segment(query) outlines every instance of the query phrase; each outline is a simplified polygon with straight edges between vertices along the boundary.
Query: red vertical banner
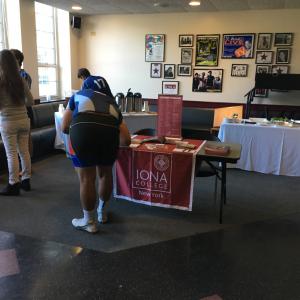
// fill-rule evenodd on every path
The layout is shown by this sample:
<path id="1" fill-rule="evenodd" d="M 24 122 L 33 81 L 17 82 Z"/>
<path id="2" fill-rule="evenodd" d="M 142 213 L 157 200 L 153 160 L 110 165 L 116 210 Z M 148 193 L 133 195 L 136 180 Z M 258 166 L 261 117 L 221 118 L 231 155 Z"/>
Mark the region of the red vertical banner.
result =
<path id="1" fill-rule="evenodd" d="M 182 111 L 183 101 L 182 96 L 170 95 L 158 95 L 158 107 L 157 130 L 157 136 L 164 136 L 180 138 L 181 137 L 182 115 Z"/>

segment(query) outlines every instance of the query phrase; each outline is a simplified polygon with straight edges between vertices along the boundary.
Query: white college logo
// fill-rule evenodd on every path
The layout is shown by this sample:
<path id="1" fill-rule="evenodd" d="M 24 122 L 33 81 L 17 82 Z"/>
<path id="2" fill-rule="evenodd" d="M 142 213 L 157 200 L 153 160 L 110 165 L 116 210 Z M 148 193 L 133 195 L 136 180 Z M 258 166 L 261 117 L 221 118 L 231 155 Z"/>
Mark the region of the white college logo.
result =
<path id="1" fill-rule="evenodd" d="M 159 171 L 165 171 L 169 168 L 170 164 L 169 158 L 165 155 L 157 155 L 154 159 L 154 164 L 155 168 Z"/>

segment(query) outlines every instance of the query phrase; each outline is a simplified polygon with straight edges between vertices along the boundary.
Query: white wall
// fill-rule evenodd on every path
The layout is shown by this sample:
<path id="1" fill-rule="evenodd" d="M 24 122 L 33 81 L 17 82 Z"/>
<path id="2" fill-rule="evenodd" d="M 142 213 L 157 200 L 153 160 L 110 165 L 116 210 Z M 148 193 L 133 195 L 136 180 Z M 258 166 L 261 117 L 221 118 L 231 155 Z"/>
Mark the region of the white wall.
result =
<path id="1" fill-rule="evenodd" d="M 114 93 L 121 92 L 126 92 L 128 88 L 132 88 L 133 92 L 141 92 L 144 98 L 156 98 L 161 91 L 161 83 L 163 79 L 156 79 L 150 78 L 150 63 L 145 61 L 144 37 L 146 33 L 161 33 L 166 34 L 166 42 L 165 63 L 180 64 L 180 49 L 178 45 L 178 34 L 214 34 L 231 33 L 294 32 L 294 41 L 290 67 L 290 73 L 300 73 L 300 10 L 263 10 L 261 11 L 247 11 L 212 13 L 185 13 L 167 14 L 91 16 L 83 18 L 82 28 L 78 37 L 79 48 L 78 53 L 78 67 L 88 67 L 92 73 L 106 77 Z M 254 86 L 255 68 L 255 58 L 242 60 L 220 59 L 218 68 L 224 68 L 223 93 L 196 93 L 191 91 L 192 77 L 178 77 L 174 79 L 180 81 L 180 92 L 185 100 L 223 102 L 245 102 L 244 94 Z M 272 93 L 268 99 L 256 98 L 256 103 L 291 104 L 300 105 L 300 93 L 291 92 L 283 94 Z M 248 77 L 244 78 L 231 77 L 231 63 L 244 63 L 249 64 Z M 72 88 L 79 88 L 78 84 Z"/>

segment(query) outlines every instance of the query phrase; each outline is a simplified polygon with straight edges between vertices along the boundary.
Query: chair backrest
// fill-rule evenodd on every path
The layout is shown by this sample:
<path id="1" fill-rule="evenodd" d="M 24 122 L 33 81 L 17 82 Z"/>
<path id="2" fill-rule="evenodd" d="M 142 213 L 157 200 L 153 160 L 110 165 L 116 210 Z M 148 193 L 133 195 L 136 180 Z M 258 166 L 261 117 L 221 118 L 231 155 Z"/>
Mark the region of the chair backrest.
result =
<path id="1" fill-rule="evenodd" d="M 195 139 L 212 141 L 216 141 L 220 142 L 219 138 L 213 134 L 208 131 L 200 130 L 186 129 L 182 129 L 182 134 L 183 138 L 188 138 Z"/>
<path id="2" fill-rule="evenodd" d="M 139 135 L 151 136 L 155 136 L 156 134 L 156 130 L 152 128 L 143 128 L 145 129 L 141 129 L 133 133 Z"/>

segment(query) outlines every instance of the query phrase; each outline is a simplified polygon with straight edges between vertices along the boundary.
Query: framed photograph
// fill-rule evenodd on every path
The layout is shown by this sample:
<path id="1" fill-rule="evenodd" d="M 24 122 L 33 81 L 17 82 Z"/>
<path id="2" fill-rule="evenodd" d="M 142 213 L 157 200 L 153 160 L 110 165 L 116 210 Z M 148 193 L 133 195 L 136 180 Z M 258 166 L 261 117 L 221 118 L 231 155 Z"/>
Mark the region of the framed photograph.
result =
<path id="1" fill-rule="evenodd" d="M 215 34 L 211 35 L 197 35 L 196 38 L 196 48 L 195 65 L 198 66 L 218 66 L 219 48 L 220 35 L 218 34 Z"/>
<path id="2" fill-rule="evenodd" d="M 181 64 L 192 64 L 193 53 L 193 49 L 191 48 L 182 48 L 181 51 Z"/>
<path id="3" fill-rule="evenodd" d="M 150 77 L 153 78 L 161 78 L 162 74 L 162 64 L 160 63 L 151 63 L 150 72 Z"/>
<path id="4" fill-rule="evenodd" d="M 223 34 L 223 39 L 222 58 L 242 59 L 246 59 L 253 58 L 254 56 L 254 50 L 255 34 L 253 33 L 247 33 L 245 34 Z"/>
<path id="5" fill-rule="evenodd" d="M 191 76 L 192 74 L 192 65 L 178 64 L 177 73 L 178 76 Z"/>
<path id="6" fill-rule="evenodd" d="M 163 34 L 146 34 L 145 37 L 145 61 L 148 62 L 163 62 L 164 60 L 165 40 L 165 35 Z"/>
<path id="7" fill-rule="evenodd" d="M 269 65 L 257 65 L 256 68 L 256 73 L 259 73 L 264 74 L 262 73 L 269 74 L 271 71 L 271 66 Z"/>
<path id="8" fill-rule="evenodd" d="M 179 47 L 193 47 L 194 41 L 194 35 L 179 35 Z"/>
<path id="9" fill-rule="evenodd" d="M 259 64 L 272 64 L 273 60 L 273 51 L 257 51 L 256 54 L 256 62 L 254 63 Z"/>
<path id="10" fill-rule="evenodd" d="M 291 46 L 293 42 L 293 33 L 275 33 L 274 44 L 274 46 Z"/>
<path id="11" fill-rule="evenodd" d="M 289 66 L 285 65 L 273 65 L 272 68 L 272 74 L 288 74 L 289 72 Z"/>
<path id="12" fill-rule="evenodd" d="M 268 97 L 269 91 L 268 89 L 255 89 L 254 96 L 255 97 L 261 97 L 265 98 Z"/>
<path id="13" fill-rule="evenodd" d="M 290 63 L 291 49 L 292 48 L 277 48 L 276 53 L 276 64 L 288 64 Z"/>
<path id="14" fill-rule="evenodd" d="M 223 69 L 194 69 L 193 72 L 193 76 L 192 91 L 195 92 L 222 92 L 223 74 Z"/>
<path id="15" fill-rule="evenodd" d="M 164 78 L 169 79 L 174 79 L 175 77 L 175 64 L 164 64 Z"/>
<path id="16" fill-rule="evenodd" d="M 178 95 L 179 91 L 179 81 L 162 81 L 162 94 L 174 95 Z"/>
<path id="17" fill-rule="evenodd" d="M 272 33 L 259 33 L 258 36 L 257 46 L 257 50 L 270 50 L 272 45 Z"/>
<path id="18" fill-rule="evenodd" d="M 232 64 L 231 72 L 231 76 L 234 77 L 247 77 L 248 69 L 248 64 Z"/>

